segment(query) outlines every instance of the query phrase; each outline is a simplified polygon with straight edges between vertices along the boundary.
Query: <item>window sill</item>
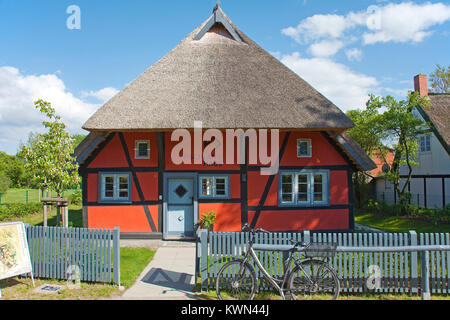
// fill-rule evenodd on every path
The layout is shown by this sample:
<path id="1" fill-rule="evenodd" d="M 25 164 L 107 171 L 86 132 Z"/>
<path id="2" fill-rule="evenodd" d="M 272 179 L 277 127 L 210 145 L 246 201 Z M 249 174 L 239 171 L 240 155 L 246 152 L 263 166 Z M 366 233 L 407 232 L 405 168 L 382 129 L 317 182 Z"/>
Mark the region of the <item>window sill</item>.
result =
<path id="1" fill-rule="evenodd" d="M 312 207 L 310 208 L 319 207 L 330 207 L 330 204 L 328 203 L 317 203 L 313 204 L 293 203 L 279 203 L 278 205 L 281 207 Z"/>
<path id="2" fill-rule="evenodd" d="M 105 204 L 132 204 L 132 201 L 128 200 L 99 200 L 98 203 Z"/>

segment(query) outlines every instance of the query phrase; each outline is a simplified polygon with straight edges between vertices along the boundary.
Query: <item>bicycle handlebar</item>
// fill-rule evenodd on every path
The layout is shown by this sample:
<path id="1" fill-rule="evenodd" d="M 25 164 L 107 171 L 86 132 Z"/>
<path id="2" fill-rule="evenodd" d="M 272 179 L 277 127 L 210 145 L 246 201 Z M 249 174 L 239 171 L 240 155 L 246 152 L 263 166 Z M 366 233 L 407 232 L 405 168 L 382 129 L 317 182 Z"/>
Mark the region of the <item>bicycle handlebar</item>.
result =
<path id="1" fill-rule="evenodd" d="M 251 232 L 253 234 L 260 232 L 265 233 L 270 233 L 270 232 L 261 228 L 253 229 L 246 223 L 242 228 L 242 232 Z"/>

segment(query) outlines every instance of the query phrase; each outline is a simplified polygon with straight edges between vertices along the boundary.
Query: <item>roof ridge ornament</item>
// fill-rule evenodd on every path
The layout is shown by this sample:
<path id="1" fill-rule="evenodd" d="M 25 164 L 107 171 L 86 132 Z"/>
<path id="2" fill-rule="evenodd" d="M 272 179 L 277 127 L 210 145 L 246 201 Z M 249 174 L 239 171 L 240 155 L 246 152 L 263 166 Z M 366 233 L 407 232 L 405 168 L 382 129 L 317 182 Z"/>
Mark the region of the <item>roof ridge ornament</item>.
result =
<path id="1" fill-rule="evenodd" d="M 217 0 L 217 2 L 214 8 L 213 9 L 213 13 L 215 13 L 218 9 L 219 7 L 220 9 L 220 0 Z"/>
<path id="2" fill-rule="evenodd" d="M 216 5 L 213 10 L 213 14 L 202 29 L 200 31 L 194 38 L 194 40 L 200 40 L 212 27 L 215 23 L 221 23 L 231 35 L 233 39 L 239 42 L 243 42 L 243 41 L 232 25 L 230 23 L 225 17 L 220 7 L 220 0 L 218 0 Z"/>

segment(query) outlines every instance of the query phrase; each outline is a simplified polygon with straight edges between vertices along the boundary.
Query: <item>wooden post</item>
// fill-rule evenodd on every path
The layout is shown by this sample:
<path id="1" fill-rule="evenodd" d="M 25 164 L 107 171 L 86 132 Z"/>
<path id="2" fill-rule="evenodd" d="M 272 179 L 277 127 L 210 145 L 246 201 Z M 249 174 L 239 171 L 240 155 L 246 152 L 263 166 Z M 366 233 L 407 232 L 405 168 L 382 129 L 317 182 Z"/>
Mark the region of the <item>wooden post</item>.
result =
<path id="1" fill-rule="evenodd" d="M 422 300 L 430 300 L 431 296 L 430 292 L 429 275 L 429 251 L 425 251 L 421 253 L 421 266 L 422 270 L 421 274 L 422 280 Z"/>
<path id="2" fill-rule="evenodd" d="M 201 284 L 201 292 L 203 292 L 208 289 L 208 269 L 207 265 L 208 251 L 208 238 L 207 236 L 208 234 L 206 230 L 202 230 L 200 234 L 201 251 L 200 256 L 200 262 Z"/>
<path id="3" fill-rule="evenodd" d="M 411 252 L 411 262 L 410 260 L 411 266 L 411 290 L 413 294 L 417 294 L 418 292 L 418 253 L 416 252 Z M 417 246 L 418 244 L 417 234 L 416 231 L 411 230 L 413 231 L 409 231 L 410 243 L 411 246 Z"/>
<path id="4" fill-rule="evenodd" d="M 47 227 L 47 204 L 48 203 L 44 202 L 43 209 L 43 226 L 46 227 Z"/>
<path id="5" fill-rule="evenodd" d="M 113 282 L 120 286 L 120 228 L 116 226 L 113 230 Z"/>
<path id="6" fill-rule="evenodd" d="M 65 210 L 65 227 L 68 228 L 69 222 L 69 211 L 68 206 L 66 203 Z"/>
<path id="7" fill-rule="evenodd" d="M 58 226 L 59 228 L 60 224 L 60 219 L 61 221 L 60 212 L 60 208 L 61 208 L 58 202 L 56 205 L 57 217 L 57 219 L 56 226 Z"/>
<path id="8" fill-rule="evenodd" d="M 65 207 L 62 203 L 61 208 L 61 215 L 62 223 L 62 227 L 65 227 L 66 222 L 65 219 Z"/>

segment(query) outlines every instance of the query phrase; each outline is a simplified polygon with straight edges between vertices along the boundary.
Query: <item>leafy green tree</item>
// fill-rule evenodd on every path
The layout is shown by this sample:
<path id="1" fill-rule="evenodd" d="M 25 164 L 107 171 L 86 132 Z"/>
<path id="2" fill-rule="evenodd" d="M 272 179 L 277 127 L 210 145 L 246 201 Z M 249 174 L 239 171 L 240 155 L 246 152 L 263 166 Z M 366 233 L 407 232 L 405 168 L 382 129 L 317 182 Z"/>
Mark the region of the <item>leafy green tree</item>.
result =
<path id="1" fill-rule="evenodd" d="M 447 66 L 447 68 L 436 65 L 436 68 L 434 72 L 430 76 L 430 80 L 432 91 L 432 92 L 437 93 L 450 93 L 450 66 Z"/>
<path id="2" fill-rule="evenodd" d="M 371 158 L 376 154 L 379 157 L 384 157 L 387 150 L 383 144 L 383 140 L 387 138 L 387 134 L 383 127 L 382 113 L 380 113 L 378 105 L 372 102 L 377 98 L 373 95 L 369 95 L 371 96 L 366 104 L 366 108 L 362 110 L 357 109 L 348 111 L 347 116 L 355 123 L 355 127 L 351 128 L 347 132 Z M 365 172 L 355 172 L 353 175 L 353 180 L 356 204 L 357 206 L 361 206 L 368 196 L 369 190 L 368 185 L 367 185 L 370 178 L 369 174 Z"/>
<path id="3" fill-rule="evenodd" d="M 9 187 L 10 182 L 8 177 L 3 173 L 0 172 L 0 196 L 6 193 Z"/>
<path id="4" fill-rule="evenodd" d="M 43 125 L 46 129 L 47 133 L 37 135 L 31 146 L 23 146 L 21 150 L 25 160 L 25 167 L 33 173 L 33 179 L 39 188 L 53 190 L 57 193 L 58 197 L 61 197 L 63 191 L 68 188 L 78 185 L 80 181 L 77 170 L 78 166 L 74 157 L 73 158 L 74 146 L 73 141 L 66 130 L 66 126 L 61 120 L 60 116 L 56 115 L 55 110 L 50 103 L 42 100 L 35 101 L 35 107 L 49 119 L 43 121 Z"/>
<path id="5" fill-rule="evenodd" d="M 10 183 L 9 187 L 20 187 L 25 173 L 24 163 L 18 157 L 11 155 L 6 154 L 5 152 L 0 152 L 0 173 L 3 173 L 9 179 Z"/>
<path id="6" fill-rule="evenodd" d="M 385 110 L 380 119 L 382 128 L 387 136 L 386 142 L 389 143 L 394 151 L 394 157 L 392 166 L 390 170 L 386 175 L 386 179 L 394 184 L 395 191 L 401 202 L 405 198 L 407 187 L 411 179 L 413 171 L 413 167 L 419 165 L 416 161 L 418 146 L 418 136 L 427 132 L 429 125 L 413 114 L 413 109 L 419 105 L 426 108 L 430 105 L 427 97 L 420 97 L 418 92 L 410 92 L 406 100 L 397 101 L 392 96 L 380 97 L 373 97 L 370 102 L 371 107 Z M 401 167 L 406 170 L 407 179 L 401 179 Z M 400 187 L 400 179 L 404 185 Z"/>
<path id="7" fill-rule="evenodd" d="M 71 136 L 72 140 L 73 140 L 74 148 L 76 148 L 86 137 L 86 135 L 80 134 L 75 134 Z"/>

